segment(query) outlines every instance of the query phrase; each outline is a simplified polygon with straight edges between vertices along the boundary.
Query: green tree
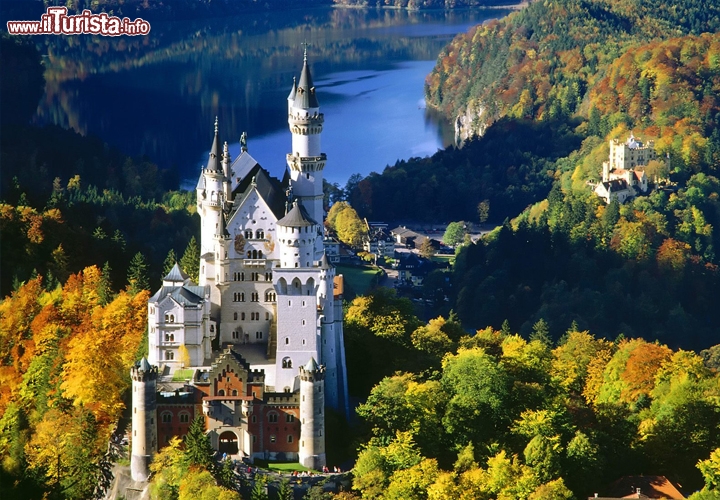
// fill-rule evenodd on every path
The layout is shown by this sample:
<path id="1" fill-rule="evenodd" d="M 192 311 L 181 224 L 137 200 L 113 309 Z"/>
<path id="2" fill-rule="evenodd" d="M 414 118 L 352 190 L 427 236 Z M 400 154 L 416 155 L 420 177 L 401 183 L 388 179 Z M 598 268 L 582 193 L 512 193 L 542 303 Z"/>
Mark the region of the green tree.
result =
<path id="1" fill-rule="evenodd" d="M 435 248 L 430 239 L 426 238 L 422 243 L 419 249 L 419 254 L 424 258 L 428 259 L 432 258 L 435 254 Z"/>
<path id="2" fill-rule="evenodd" d="M 256 474 L 255 477 L 253 486 L 251 490 L 250 496 L 250 500 L 269 500 L 269 496 L 267 490 L 267 480 L 265 476 L 261 476 Z"/>
<path id="3" fill-rule="evenodd" d="M 532 341 L 537 340 L 546 345 L 551 345 L 552 341 L 550 335 L 549 328 L 547 322 L 541 318 L 533 325 L 532 330 L 529 339 Z"/>
<path id="4" fill-rule="evenodd" d="M 162 277 L 167 276 L 178 261 L 175 251 L 171 248 L 168 253 L 164 261 L 163 266 L 163 271 Z"/>
<path id="5" fill-rule="evenodd" d="M 215 453 L 210 443 L 209 437 L 205 433 L 204 427 L 205 425 L 205 417 L 199 414 L 192 422 L 189 428 L 185 441 L 185 454 L 190 465 L 196 465 L 201 466 L 214 473 L 215 468 L 214 455 Z"/>
<path id="6" fill-rule="evenodd" d="M 190 240 L 179 263 L 184 272 L 190 277 L 193 282 L 198 283 L 199 281 L 200 255 L 200 251 L 194 235 Z"/>
<path id="7" fill-rule="evenodd" d="M 127 278 L 129 284 L 128 289 L 131 294 L 136 294 L 144 290 L 149 290 L 149 280 L 147 274 L 147 269 L 148 267 L 142 252 L 137 252 L 131 261 L 128 270 Z"/>
<path id="8" fill-rule="evenodd" d="M 101 305 L 106 305 L 112 301 L 113 297 L 113 291 L 112 286 L 111 275 L 112 269 L 108 261 L 106 261 L 102 268 L 100 281 L 98 285 L 98 290 L 97 290 Z"/>
<path id="9" fill-rule="evenodd" d="M 443 242 L 449 246 L 454 247 L 463 242 L 467 231 L 465 222 L 461 221 L 457 222 L 451 222 L 447 227 L 443 237 Z"/>
<path id="10" fill-rule="evenodd" d="M 277 493 L 277 500 L 294 500 L 294 492 L 292 487 L 287 479 L 282 479 L 280 482 Z"/>

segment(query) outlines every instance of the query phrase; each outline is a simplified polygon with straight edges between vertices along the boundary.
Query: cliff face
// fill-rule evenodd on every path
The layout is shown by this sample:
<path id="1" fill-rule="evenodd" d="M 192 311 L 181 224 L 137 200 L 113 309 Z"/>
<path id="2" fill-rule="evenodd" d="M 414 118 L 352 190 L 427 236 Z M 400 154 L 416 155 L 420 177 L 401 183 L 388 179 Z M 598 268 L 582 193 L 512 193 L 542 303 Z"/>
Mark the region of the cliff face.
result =
<path id="1" fill-rule="evenodd" d="M 498 118 L 490 114 L 487 107 L 477 100 L 471 100 L 462 112 L 457 115 L 454 121 L 455 139 L 455 144 L 461 147 L 467 141 L 473 138 L 480 137 L 484 134 L 488 127 Z"/>

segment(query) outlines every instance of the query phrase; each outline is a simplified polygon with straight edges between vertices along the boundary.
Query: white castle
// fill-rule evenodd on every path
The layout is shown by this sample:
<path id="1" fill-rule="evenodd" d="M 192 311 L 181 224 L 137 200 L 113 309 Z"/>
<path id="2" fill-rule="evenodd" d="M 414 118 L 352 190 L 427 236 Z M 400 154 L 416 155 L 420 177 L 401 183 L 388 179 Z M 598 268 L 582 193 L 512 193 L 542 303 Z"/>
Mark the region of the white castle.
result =
<path id="1" fill-rule="evenodd" d="M 319 468 L 325 464 L 324 407 L 328 406 L 346 415 L 349 410 L 342 313 L 342 279 L 329 262 L 323 248 L 323 172 L 327 159 L 320 142 L 324 122 L 309 69 L 306 52 L 299 81 L 294 82 L 288 99 L 288 122 L 292 137 L 292 151 L 286 155 L 287 167 L 283 181 L 276 180 L 249 155 L 243 133 L 240 156 L 232 161 L 225 142 L 222 151 L 216 119 L 214 138 L 207 163 L 197 183 L 197 207 L 201 220 L 199 284 L 193 284 L 177 265 L 164 279 L 162 288 L 148 301 L 149 356 L 133 368 L 133 394 L 132 471 L 134 480 L 146 480 L 153 453 L 176 435 L 184 435 L 192 418 L 202 413 L 214 448 L 240 458 L 296 459 L 308 467 Z"/>

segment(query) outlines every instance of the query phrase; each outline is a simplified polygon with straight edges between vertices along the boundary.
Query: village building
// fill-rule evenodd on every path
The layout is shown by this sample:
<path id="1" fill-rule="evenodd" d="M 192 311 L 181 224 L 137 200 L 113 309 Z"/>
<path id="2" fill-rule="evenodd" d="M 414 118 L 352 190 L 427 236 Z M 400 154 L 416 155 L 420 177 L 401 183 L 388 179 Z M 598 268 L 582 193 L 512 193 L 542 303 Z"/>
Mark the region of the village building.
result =
<path id="1" fill-rule="evenodd" d="M 133 385 L 131 472 L 134 480 L 145 481 L 153 455 L 175 436 L 185 436 L 193 419 L 202 414 L 211 443 L 217 451 L 240 459 L 295 460 L 314 470 L 325 465 L 325 407 L 347 415 L 349 408 L 343 331 L 342 276 L 336 276 L 332 260 L 338 259 L 339 249 L 331 244 L 327 253 L 323 233 L 323 172 L 327 159 L 319 143 L 324 124 L 306 55 L 302 70 L 286 101 L 293 149 L 286 155 L 287 168 L 283 180 L 275 179 L 248 154 L 245 133 L 241 139 L 241 154 L 233 162 L 225 142 L 221 149 L 217 120 L 210 155 L 197 184 L 197 209 L 201 219 L 199 281 L 196 285 L 177 265 L 164 277 L 162 287 L 148 301 L 148 356 L 131 369 Z"/>
<path id="2" fill-rule="evenodd" d="M 379 259 L 393 259 L 395 250 L 395 240 L 388 230 L 387 224 L 371 223 L 365 220 L 368 235 L 363 242 L 363 250 L 374 255 Z"/>

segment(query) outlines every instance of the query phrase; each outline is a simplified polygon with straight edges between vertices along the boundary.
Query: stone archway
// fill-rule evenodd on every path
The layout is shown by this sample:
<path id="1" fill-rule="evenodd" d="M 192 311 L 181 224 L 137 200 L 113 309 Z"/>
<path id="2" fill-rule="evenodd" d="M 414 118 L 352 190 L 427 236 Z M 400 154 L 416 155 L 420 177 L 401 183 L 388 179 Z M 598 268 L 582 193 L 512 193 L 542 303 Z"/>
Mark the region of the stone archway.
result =
<path id="1" fill-rule="evenodd" d="M 234 455 L 238 454 L 238 439 L 235 433 L 231 431 L 226 431 L 221 433 L 219 437 L 219 447 L 218 451 L 221 453 L 226 453 L 229 455 Z"/>

